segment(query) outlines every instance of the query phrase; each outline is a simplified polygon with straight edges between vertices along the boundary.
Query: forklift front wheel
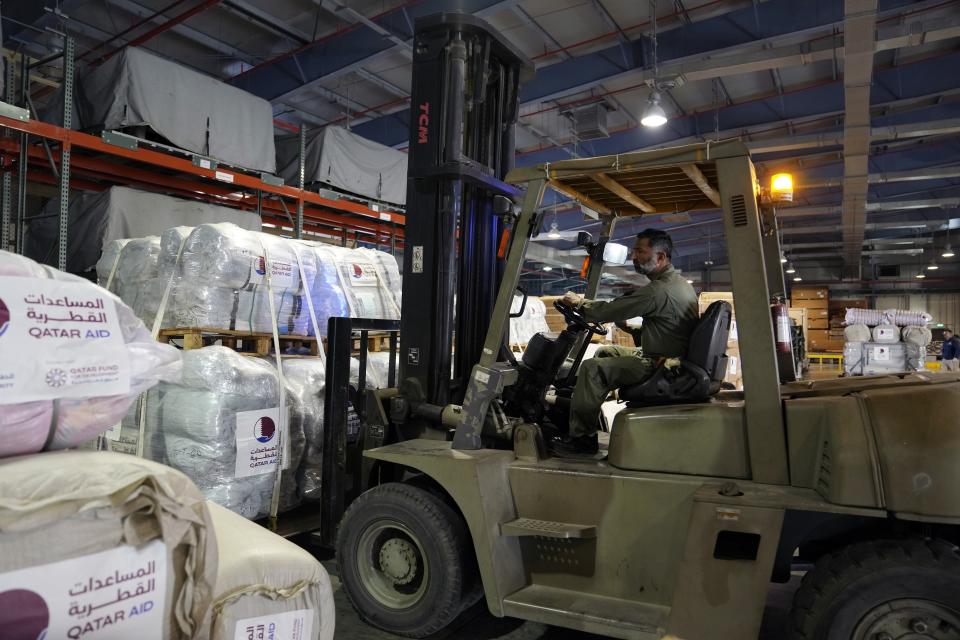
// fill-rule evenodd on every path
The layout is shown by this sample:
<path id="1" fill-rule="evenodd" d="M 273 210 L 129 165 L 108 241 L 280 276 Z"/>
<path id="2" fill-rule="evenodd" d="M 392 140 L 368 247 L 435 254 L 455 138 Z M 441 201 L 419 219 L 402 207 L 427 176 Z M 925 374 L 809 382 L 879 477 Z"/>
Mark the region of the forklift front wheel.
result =
<path id="1" fill-rule="evenodd" d="M 371 489 L 355 500 L 344 516 L 339 527 L 337 549 L 338 572 L 346 594 L 354 607 L 365 621 L 389 632 L 417 638 L 433 634 L 447 626 L 460 612 L 465 585 L 464 554 L 468 539 L 465 523 L 442 499 L 418 487 L 399 483 L 388 483 Z"/>

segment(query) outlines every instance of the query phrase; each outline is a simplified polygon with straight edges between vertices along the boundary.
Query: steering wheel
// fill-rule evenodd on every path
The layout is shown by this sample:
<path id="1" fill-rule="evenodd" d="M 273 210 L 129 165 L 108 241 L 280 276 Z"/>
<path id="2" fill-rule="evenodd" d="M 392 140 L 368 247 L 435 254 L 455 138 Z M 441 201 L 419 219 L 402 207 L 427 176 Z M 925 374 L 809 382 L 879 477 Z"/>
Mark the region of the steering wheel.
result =
<path id="1" fill-rule="evenodd" d="M 594 334 L 603 336 L 608 333 L 607 329 L 600 323 L 586 321 L 584 317 L 580 311 L 564 304 L 559 299 L 554 301 L 554 308 L 562 314 L 567 324 L 579 329 L 586 330 Z"/>

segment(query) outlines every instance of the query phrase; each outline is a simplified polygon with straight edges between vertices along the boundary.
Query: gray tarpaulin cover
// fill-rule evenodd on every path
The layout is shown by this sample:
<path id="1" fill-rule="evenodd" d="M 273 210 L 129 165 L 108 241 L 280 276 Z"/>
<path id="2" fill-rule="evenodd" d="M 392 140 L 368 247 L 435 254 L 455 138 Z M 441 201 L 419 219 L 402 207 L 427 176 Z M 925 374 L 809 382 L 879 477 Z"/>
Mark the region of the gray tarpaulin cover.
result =
<path id="1" fill-rule="evenodd" d="M 73 129 L 116 129 L 145 125 L 177 147 L 208 156 L 231 165 L 271 173 L 276 169 L 272 107 L 266 100 L 138 48 L 128 47 L 105 63 L 81 75 L 76 83 Z M 44 120 L 62 124 L 62 93 L 53 101 Z"/>
<path id="2" fill-rule="evenodd" d="M 247 625 L 275 622 L 283 614 L 297 618 L 304 626 L 302 635 L 277 635 L 278 638 L 300 638 L 312 640 L 331 640 L 334 636 L 335 611 L 330 579 L 324 568 L 309 552 L 255 524 L 213 503 L 207 503 L 220 553 L 212 612 L 211 640 L 228 640 L 262 636 L 248 635 Z M 250 621 L 265 616 L 265 620 Z"/>
<path id="3" fill-rule="evenodd" d="M 103 249 L 113 240 L 158 235 L 170 228 L 182 225 L 195 226 L 206 223 L 231 222 L 244 229 L 260 231 L 261 219 L 256 213 L 141 191 L 125 187 L 116 186 L 99 193 L 86 192 L 70 200 L 67 269 L 70 273 L 82 273 L 94 269 Z M 27 229 L 26 254 L 36 260 L 48 263 L 56 259 L 56 250 L 58 227 L 56 216 L 33 221 Z M 55 213 L 58 209 L 58 200 L 54 199 L 46 206 L 45 213 Z"/>
<path id="4" fill-rule="evenodd" d="M 154 462 L 119 453 L 84 451 L 59 451 L 0 460 L 0 574 L 55 563 L 105 551 L 127 545 L 139 546 L 161 539 L 166 547 L 167 569 L 163 638 L 173 640 L 204 640 L 209 637 L 209 617 L 217 564 L 217 552 L 210 515 L 199 491 L 184 474 Z M 0 607 L 0 618 L 10 624 L 10 612 Z"/>
<path id="5" fill-rule="evenodd" d="M 305 183 L 320 182 L 338 189 L 373 199 L 395 204 L 404 205 L 406 200 L 407 154 L 359 136 L 341 127 L 329 126 L 307 133 L 305 164 L 306 170 Z M 289 184 L 297 185 L 298 177 L 298 136 L 277 139 L 277 157 L 278 173 Z"/>

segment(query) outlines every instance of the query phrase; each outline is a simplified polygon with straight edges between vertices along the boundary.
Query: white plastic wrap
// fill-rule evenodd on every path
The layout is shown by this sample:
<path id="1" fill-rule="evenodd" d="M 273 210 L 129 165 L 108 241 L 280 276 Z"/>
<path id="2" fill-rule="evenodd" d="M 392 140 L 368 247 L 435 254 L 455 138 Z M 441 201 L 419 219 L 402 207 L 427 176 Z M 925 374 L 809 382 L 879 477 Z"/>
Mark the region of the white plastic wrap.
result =
<path id="1" fill-rule="evenodd" d="M 866 341 L 849 341 L 844 344 L 843 355 L 843 363 L 844 369 L 847 375 L 862 375 L 863 353 L 863 346 Z M 855 326 L 864 326 L 862 325 L 852 325 Z M 869 329 L 867 334 L 869 337 Z"/>
<path id="2" fill-rule="evenodd" d="M 96 265 L 98 284 L 113 291 L 112 287 L 111 276 L 115 278 L 120 254 L 123 248 L 130 240 L 128 239 L 116 239 L 110 241 L 104 248 L 101 256 Z"/>
<path id="3" fill-rule="evenodd" d="M 864 324 L 853 324 L 844 328 L 844 332 L 845 340 L 849 343 L 855 343 L 870 342 L 872 335 L 869 327 Z"/>
<path id="4" fill-rule="evenodd" d="M 321 499 L 321 492 L 323 455 L 323 439 L 325 384 L 325 364 L 317 358 L 285 359 L 282 366 L 287 387 L 287 401 L 290 408 L 290 419 L 291 431 L 299 431 L 303 433 L 305 444 L 297 473 L 297 482 L 299 495 L 302 499 L 311 500 Z"/>
<path id="5" fill-rule="evenodd" d="M 873 328 L 872 333 L 873 342 L 880 343 L 895 343 L 900 341 L 900 331 L 898 327 L 891 325 L 879 325 Z"/>
<path id="6" fill-rule="evenodd" d="M 927 326 L 907 326 L 902 329 L 902 338 L 904 342 L 911 343 L 923 348 L 930 344 L 932 340 L 932 332 Z"/>
<path id="7" fill-rule="evenodd" d="M 924 312 L 894 309 L 880 310 L 849 308 L 846 310 L 845 325 L 860 324 L 875 326 L 885 324 L 900 326 L 916 325 L 924 326 L 932 320 L 932 316 Z"/>
<path id="8" fill-rule="evenodd" d="M 521 316 L 510 319 L 510 344 L 527 344 L 536 333 L 551 331 L 546 321 L 546 308 L 544 302 L 538 297 L 529 296 Z M 519 312 L 522 301 L 522 296 L 514 296 L 511 306 L 511 315 Z"/>
<path id="9" fill-rule="evenodd" d="M 846 343 L 844 354 L 844 367 L 849 375 L 878 375 L 922 370 L 924 363 L 924 350 L 914 344 L 903 342 L 887 343 L 868 342 L 864 343 Z M 853 345 L 860 345 L 859 359 Z M 848 356 L 848 346 L 850 351 Z"/>
<path id="10" fill-rule="evenodd" d="M 195 482 L 207 498 L 248 518 L 268 515 L 274 481 L 274 472 L 237 478 L 237 413 L 279 407 L 278 379 L 275 368 L 268 361 L 242 355 L 224 347 L 212 346 L 184 352 L 183 376 L 179 384 L 163 384 L 147 395 L 144 455 L 182 471 Z M 303 448 L 303 432 L 286 434 L 288 443 L 287 468 L 281 488 L 281 510 L 295 506 L 295 473 Z"/>
<path id="11" fill-rule="evenodd" d="M 121 420 L 138 395 L 162 381 L 178 379 L 181 365 L 180 352 L 173 347 L 156 342 L 141 322 L 128 307 L 113 295 L 107 294 L 115 301 L 122 335 L 129 356 L 130 390 L 128 394 L 113 396 L 70 399 L 64 398 L 59 401 L 54 432 L 47 448 L 60 449 L 79 445 L 90 440 Z M 4 436 L 0 441 L 0 457 L 40 451 L 47 441 L 54 415 L 53 401 L 36 401 L 15 404 L 0 405 L 0 432 Z M 105 293 L 102 289 L 80 278 L 40 265 L 29 259 L 0 250 L 0 276 L 16 276 L 77 282 Z"/>

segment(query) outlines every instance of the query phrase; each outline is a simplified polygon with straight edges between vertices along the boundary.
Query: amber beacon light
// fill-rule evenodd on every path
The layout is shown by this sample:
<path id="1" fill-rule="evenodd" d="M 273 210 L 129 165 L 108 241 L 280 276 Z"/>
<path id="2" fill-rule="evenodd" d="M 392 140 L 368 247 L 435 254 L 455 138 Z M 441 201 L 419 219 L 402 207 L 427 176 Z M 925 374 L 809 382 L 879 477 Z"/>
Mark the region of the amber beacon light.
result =
<path id="1" fill-rule="evenodd" d="M 775 202 L 792 202 L 794 188 L 792 175 L 785 173 L 774 174 L 771 180 L 771 186 L 770 193 L 771 199 Z"/>

